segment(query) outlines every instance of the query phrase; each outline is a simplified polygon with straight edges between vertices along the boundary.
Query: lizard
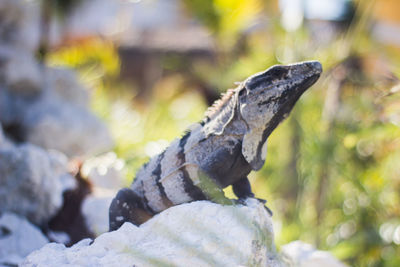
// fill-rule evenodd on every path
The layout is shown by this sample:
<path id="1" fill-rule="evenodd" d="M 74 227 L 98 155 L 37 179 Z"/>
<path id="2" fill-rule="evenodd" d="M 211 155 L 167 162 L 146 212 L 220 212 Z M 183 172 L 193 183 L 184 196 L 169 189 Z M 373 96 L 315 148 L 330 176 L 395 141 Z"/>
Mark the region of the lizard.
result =
<path id="1" fill-rule="evenodd" d="M 183 136 L 174 140 L 163 152 L 153 157 L 141 167 L 130 187 L 121 189 L 111 203 L 109 210 L 109 231 L 117 230 L 124 222 L 130 222 L 136 225 L 140 225 L 156 214 L 172 206 L 199 200 L 207 200 L 216 201 L 223 188 L 231 185 L 235 195 L 241 200 L 254 196 L 247 176 L 252 171 L 259 171 L 266 161 L 267 145 L 267 139 L 272 132 L 288 115 L 301 95 L 318 80 L 322 72 L 322 65 L 317 61 L 307 61 L 288 65 L 275 65 L 264 71 L 254 74 L 242 82 L 234 89 L 230 89 L 206 111 L 205 116 L 203 120 L 190 126 Z"/>

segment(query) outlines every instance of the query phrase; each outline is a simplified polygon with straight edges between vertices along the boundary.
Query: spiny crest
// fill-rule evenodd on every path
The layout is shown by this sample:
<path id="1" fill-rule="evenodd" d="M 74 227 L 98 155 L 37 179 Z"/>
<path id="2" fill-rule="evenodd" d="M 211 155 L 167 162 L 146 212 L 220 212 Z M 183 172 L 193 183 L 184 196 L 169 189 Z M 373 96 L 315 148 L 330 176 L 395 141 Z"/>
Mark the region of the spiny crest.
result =
<path id="1" fill-rule="evenodd" d="M 205 117 L 209 117 L 207 118 L 212 119 L 217 115 L 218 115 L 223 108 L 227 106 L 230 100 L 234 95 L 236 91 L 237 88 L 233 89 L 228 89 L 227 92 L 221 94 L 221 98 L 217 100 L 209 107 L 205 113 Z"/>

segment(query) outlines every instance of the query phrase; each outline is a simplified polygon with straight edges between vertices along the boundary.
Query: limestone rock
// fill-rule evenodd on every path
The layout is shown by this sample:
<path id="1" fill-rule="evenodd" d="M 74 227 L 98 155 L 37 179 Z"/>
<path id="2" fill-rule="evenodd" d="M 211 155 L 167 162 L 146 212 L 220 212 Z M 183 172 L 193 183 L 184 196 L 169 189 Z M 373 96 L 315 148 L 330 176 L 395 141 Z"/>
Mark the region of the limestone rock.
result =
<path id="1" fill-rule="evenodd" d="M 15 130 L 15 137 L 21 141 L 29 142 L 47 149 L 54 149 L 60 151 L 70 157 L 85 157 L 95 155 L 110 150 L 113 146 L 113 141 L 109 132 L 104 123 L 89 111 L 88 106 L 88 95 L 85 88 L 80 85 L 72 71 L 61 69 L 48 69 L 46 72 L 44 86 L 40 93 L 36 92 L 28 86 L 22 86 L 23 89 L 13 89 L 9 86 L 2 87 L 0 82 L 0 121 L 3 125 L 12 126 Z M 4 76 L 8 77 L 9 73 Z"/>
<path id="2" fill-rule="evenodd" d="M 70 69 L 49 67 L 45 69 L 45 73 L 46 87 L 50 89 L 47 93 L 53 94 L 57 97 L 64 101 L 77 105 L 81 107 L 88 107 L 89 97 L 87 89 L 83 87 L 79 81 L 77 76 L 75 72 Z"/>
<path id="3" fill-rule="evenodd" d="M 1 122 L 0 125 L 0 144 L 4 143 L 5 142 L 5 138 L 2 127 Z"/>
<path id="4" fill-rule="evenodd" d="M 246 206 L 225 206 L 205 201 L 199 201 L 172 207 L 164 211 L 139 227 L 126 222 L 119 230 L 104 234 L 95 239 L 93 243 L 89 240 L 84 240 L 70 248 L 66 249 L 64 245 L 52 243 L 29 255 L 21 266 L 151 266 L 163 264 L 177 266 L 283 266 L 275 250 L 271 218 L 260 203 L 253 199 L 249 199 Z"/>
<path id="5" fill-rule="evenodd" d="M 10 125 L 20 125 L 21 120 L 25 109 L 30 104 L 32 100 L 28 97 L 21 97 L 16 95 L 9 92 L 7 88 L 0 83 L 0 121 L 3 125 L 3 129 Z M 1 70 L 0 73 L 1 76 Z"/>
<path id="6" fill-rule="evenodd" d="M 35 250 L 39 249 L 49 242 L 47 239 L 37 227 L 33 225 L 23 218 L 11 213 L 4 213 L 0 218 L 0 265 L 10 266 L 19 264 L 28 254 Z"/>
<path id="7" fill-rule="evenodd" d="M 6 137 L 2 128 L 1 122 L 0 124 L 0 149 L 9 148 L 13 147 L 13 143 Z"/>
<path id="8" fill-rule="evenodd" d="M 37 102 L 31 107 L 24 118 L 23 123 L 25 128 L 27 141 L 47 149 L 54 149 L 62 152 L 69 157 L 83 157 L 100 153 L 108 150 L 112 148 L 113 142 L 109 133 L 105 125 L 95 116 L 85 108 L 74 105 L 67 102 L 58 101 L 50 98 Z"/>
<path id="9" fill-rule="evenodd" d="M 305 243 L 301 241 L 294 241 L 290 243 L 281 247 L 281 253 L 284 260 L 286 260 L 289 266 L 308 267 L 345 267 L 346 265 L 342 263 L 329 253 L 329 252 L 317 250 L 309 244 Z"/>
<path id="10" fill-rule="evenodd" d="M 109 227 L 109 223 L 108 214 L 110 205 L 113 198 L 116 194 L 116 192 L 111 190 L 108 192 L 104 192 L 98 188 L 94 190 L 94 194 L 90 195 L 83 201 L 81 210 L 84 217 L 86 225 L 90 232 L 94 233 L 95 237 L 108 231 Z"/>
<path id="11" fill-rule="evenodd" d="M 62 195 L 63 191 L 74 186 L 74 181 L 73 177 L 69 175 L 66 168 L 67 160 L 65 156 L 58 152 L 48 152 L 38 147 L 28 144 L 24 144 L 19 146 L 0 148 L 0 213 L 9 211 L 24 216 L 34 223 L 39 225 L 49 220 L 58 210 L 62 204 Z"/>
<path id="12" fill-rule="evenodd" d="M 32 52 L 36 50 L 38 46 L 40 37 L 40 30 L 39 26 L 40 18 L 39 5 L 36 1 L 18 0 L 2 0 L 0 3 L 0 42 L 5 44 L 16 45 Z"/>
<path id="13" fill-rule="evenodd" d="M 0 2 L 0 40 L 3 42 L 14 42 L 16 39 L 16 34 L 18 33 L 18 29 L 22 26 L 22 21 L 24 13 L 23 2 L 21 1 L 8 0 L 4 0 Z"/>
<path id="14" fill-rule="evenodd" d="M 42 73 L 39 64 L 35 59 L 33 54 L 29 51 L 12 47 L 6 46 L 2 46 L 0 49 L 0 61 L 3 61 L 1 75 L 2 73 L 2 79 L 10 91 L 24 95 L 29 95 L 29 96 L 38 94 L 42 89 L 43 86 L 42 81 Z"/>

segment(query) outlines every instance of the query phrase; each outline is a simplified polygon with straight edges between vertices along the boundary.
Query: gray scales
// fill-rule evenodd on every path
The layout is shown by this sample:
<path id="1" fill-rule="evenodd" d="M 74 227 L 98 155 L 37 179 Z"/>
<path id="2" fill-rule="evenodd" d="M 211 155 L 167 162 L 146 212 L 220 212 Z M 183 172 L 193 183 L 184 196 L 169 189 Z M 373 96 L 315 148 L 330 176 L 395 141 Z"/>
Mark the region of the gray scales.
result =
<path id="1" fill-rule="evenodd" d="M 121 189 L 113 200 L 109 209 L 110 230 L 116 230 L 126 221 L 139 225 L 158 213 L 172 206 L 198 200 L 210 200 L 216 202 L 221 202 L 218 194 L 223 194 L 222 189 L 232 184 L 233 191 L 240 201 L 250 197 L 254 197 L 247 176 L 252 170 L 257 171 L 263 166 L 266 158 L 267 140 L 272 131 L 286 118 L 301 95 L 319 79 L 323 67 L 316 60 L 288 65 L 275 65 L 264 71 L 251 76 L 244 81 L 238 84 L 237 88 L 228 90 L 214 105 L 209 108 L 201 122 L 193 124 L 187 131 L 182 138 L 176 139 L 160 154 L 155 156 L 139 170 L 130 188 Z"/>

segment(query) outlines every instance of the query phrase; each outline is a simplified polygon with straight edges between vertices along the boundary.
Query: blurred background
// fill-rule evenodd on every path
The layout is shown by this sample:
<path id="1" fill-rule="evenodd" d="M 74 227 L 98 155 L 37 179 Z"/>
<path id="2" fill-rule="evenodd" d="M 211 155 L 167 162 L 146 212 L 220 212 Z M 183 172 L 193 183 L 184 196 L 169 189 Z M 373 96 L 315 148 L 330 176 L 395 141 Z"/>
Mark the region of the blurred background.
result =
<path id="1" fill-rule="evenodd" d="M 298 102 L 288 119 L 277 128 L 270 137 L 266 165 L 258 172 L 250 175 L 253 190 L 258 198 L 267 199 L 269 208 L 273 209 L 277 246 L 299 239 L 331 252 L 350 266 L 400 266 L 400 81 L 400 2 L 395 0 L 174 0 L 32 0 L 27 2 L 32 17 L 38 16 L 39 26 L 28 31 L 39 44 L 34 51 L 38 60 L 52 67 L 69 67 L 76 70 L 80 79 L 89 90 L 91 110 L 107 124 L 115 143 L 114 150 L 106 155 L 107 161 L 123 173 L 123 184 L 130 184 L 137 169 L 151 157 L 161 152 L 171 140 L 180 136 L 191 123 L 201 120 L 206 108 L 237 81 L 274 64 L 284 64 L 305 60 L 319 60 L 324 68 L 323 76 Z M 225 194 L 234 198 L 229 187 Z"/>

